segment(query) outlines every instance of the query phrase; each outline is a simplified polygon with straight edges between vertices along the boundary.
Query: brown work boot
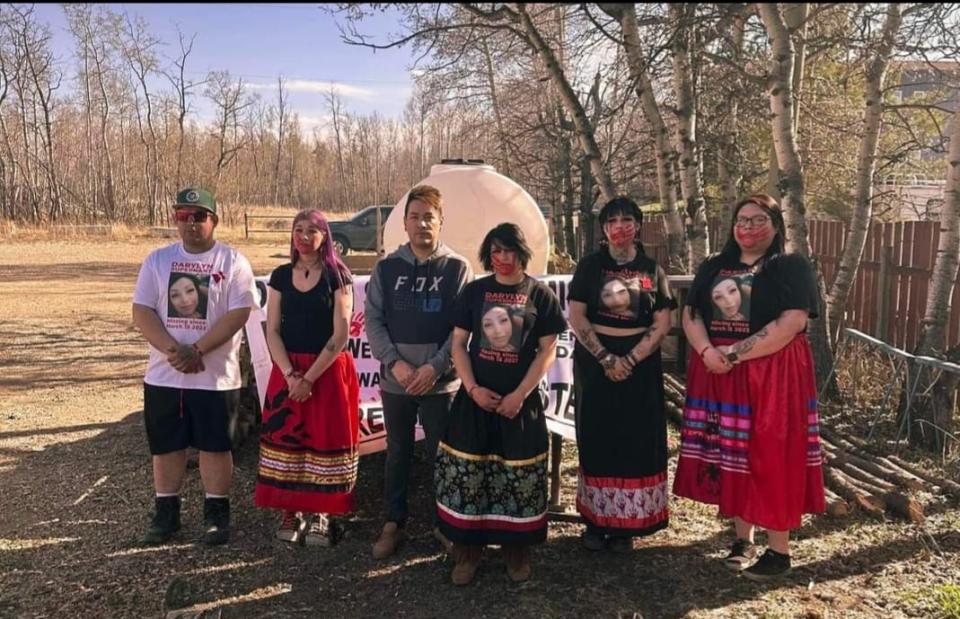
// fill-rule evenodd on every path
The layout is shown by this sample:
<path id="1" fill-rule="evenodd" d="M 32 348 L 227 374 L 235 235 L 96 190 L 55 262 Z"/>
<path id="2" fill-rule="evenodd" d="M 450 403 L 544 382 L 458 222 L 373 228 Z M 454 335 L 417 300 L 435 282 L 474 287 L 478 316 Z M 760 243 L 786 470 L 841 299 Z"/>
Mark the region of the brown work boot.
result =
<path id="1" fill-rule="evenodd" d="M 451 576 L 453 584 L 460 586 L 470 584 L 473 580 L 480 562 L 482 551 L 482 546 L 469 546 L 454 543 L 452 553 L 455 563 Z"/>
<path id="2" fill-rule="evenodd" d="M 386 522 L 379 537 L 373 545 L 372 550 L 373 557 L 377 559 L 384 559 L 394 554 L 402 539 L 402 531 L 396 522 Z"/>
<path id="3" fill-rule="evenodd" d="M 531 554 L 529 546 L 525 545 L 503 545 L 502 550 L 506 565 L 507 574 L 511 581 L 516 583 L 523 582 L 529 579 L 531 574 Z"/>

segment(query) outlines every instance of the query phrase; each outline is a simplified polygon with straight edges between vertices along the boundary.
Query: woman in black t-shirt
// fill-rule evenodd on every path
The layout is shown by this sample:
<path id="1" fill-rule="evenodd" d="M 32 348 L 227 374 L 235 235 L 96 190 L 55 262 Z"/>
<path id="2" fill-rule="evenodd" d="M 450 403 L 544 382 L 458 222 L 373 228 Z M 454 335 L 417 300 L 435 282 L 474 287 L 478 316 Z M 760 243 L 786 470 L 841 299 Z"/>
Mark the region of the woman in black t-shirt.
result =
<path id="1" fill-rule="evenodd" d="M 646 536 L 668 525 L 667 448 L 663 379 L 659 344 L 670 328 L 670 313 L 676 306 L 664 271 L 645 254 L 637 239 L 643 214 L 632 200 L 622 197 L 609 201 L 598 214 L 606 243 L 599 251 L 581 259 L 571 282 L 568 298 L 570 323 L 577 336 L 574 354 L 574 378 L 577 438 L 579 459 L 577 506 L 587 525 L 582 537 L 585 547 L 595 551 L 606 547 L 619 552 L 630 550 L 633 536 Z"/>
<path id="2" fill-rule="evenodd" d="M 547 463 L 548 439 L 544 410 L 546 399 L 541 382 L 555 357 L 557 336 L 567 328 L 557 297 L 547 286 L 524 273 L 532 254 L 518 226 L 506 222 L 489 231 L 481 245 L 480 258 L 486 270 L 495 273 L 466 285 L 457 301 L 451 354 L 462 384 L 452 404 L 448 426 L 439 446 L 435 470 L 438 525 L 442 533 L 454 543 L 453 583 L 463 585 L 473 580 L 485 544 L 501 544 L 510 579 L 519 583 L 530 576 L 530 544 L 544 542 L 547 532 Z"/>
<path id="3" fill-rule="evenodd" d="M 808 317 L 817 317 L 818 297 L 811 267 L 802 256 L 784 253 L 785 227 L 779 205 L 767 195 L 752 195 L 735 206 L 730 239 L 721 252 L 705 261 L 694 278 L 683 317 L 683 328 L 694 352 L 689 361 L 680 457 L 674 482 L 675 494 L 719 506 L 720 514 L 734 518 L 737 537 L 724 563 L 754 580 L 766 580 L 790 571 L 789 531 L 799 526 L 802 514 L 824 511 L 824 496 L 816 405 L 817 392 L 811 351 L 805 332 Z M 769 549 L 754 563 L 760 551 L 753 543 L 755 525 L 767 529 Z"/>
<path id="4" fill-rule="evenodd" d="M 334 250 L 328 223 L 319 210 L 303 210 L 294 218 L 290 249 L 291 262 L 274 270 L 269 282 L 266 338 L 274 366 L 266 389 L 255 500 L 256 505 L 281 510 L 283 518 L 275 537 L 287 542 L 327 546 L 336 539 L 328 516 L 348 513 L 353 510 L 359 451 L 359 384 L 352 356 L 345 350 L 353 302 L 352 277 Z"/>

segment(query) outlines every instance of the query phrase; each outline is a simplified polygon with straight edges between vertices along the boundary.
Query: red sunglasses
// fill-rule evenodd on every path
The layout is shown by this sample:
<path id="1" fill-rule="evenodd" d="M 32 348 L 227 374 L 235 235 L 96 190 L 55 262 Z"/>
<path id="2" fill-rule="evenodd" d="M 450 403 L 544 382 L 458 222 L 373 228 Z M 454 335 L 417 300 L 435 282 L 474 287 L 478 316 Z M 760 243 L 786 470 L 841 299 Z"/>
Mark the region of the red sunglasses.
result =
<path id="1" fill-rule="evenodd" d="M 182 210 L 176 210 L 174 213 L 174 219 L 178 222 L 186 222 L 203 223 L 213 214 L 205 210 L 194 211 Z"/>

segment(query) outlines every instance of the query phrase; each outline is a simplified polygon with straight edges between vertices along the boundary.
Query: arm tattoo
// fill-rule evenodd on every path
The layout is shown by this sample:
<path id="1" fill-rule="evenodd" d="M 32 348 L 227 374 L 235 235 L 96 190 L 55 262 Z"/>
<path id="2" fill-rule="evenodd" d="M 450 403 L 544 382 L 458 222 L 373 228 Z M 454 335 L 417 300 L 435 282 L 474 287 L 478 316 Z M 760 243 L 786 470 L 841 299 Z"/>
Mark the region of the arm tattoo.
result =
<path id="1" fill-rule="evenodd" d="M 765 325 L 759 332 L 749 337 L 734 345 L 732 350 L 738 354 L 744 354 L 748 352 L 762 339 L 766 338 L 768 335 L 768 329 Z"/>
<path id="2" fill-rule="evenodd" d="M 328 341 L 324 347 L 324 349 L 333 353 L 338 352 L 336 344 L 332 336 Z"/>
<path id="3" fill-rule="evenodd" d="M 597 337 L 592 327 L 588 325 L 584 328 L 582 333 L 576 333 L 580 341 L 595 357 L 605 350 L 605 349 Z"/>
<path id="4" fill-rule="evenodd" d="M 638 343 L 630 350 L 629 355 L 632 359 L 641 354 L 642 354 L 642 348 L 650 342 L 647 341 L 653 338 L 657 331 L 657 326 L 651 326 L 648 330 L 643 333 Z"/>

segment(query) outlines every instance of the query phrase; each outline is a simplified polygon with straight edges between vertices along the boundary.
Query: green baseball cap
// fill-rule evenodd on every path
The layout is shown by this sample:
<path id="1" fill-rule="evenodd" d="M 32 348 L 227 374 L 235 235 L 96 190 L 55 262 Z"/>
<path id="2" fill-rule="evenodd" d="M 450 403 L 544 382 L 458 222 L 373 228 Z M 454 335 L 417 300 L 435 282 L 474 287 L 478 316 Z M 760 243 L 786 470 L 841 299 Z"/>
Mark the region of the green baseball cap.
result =
<path id="1" fill-rule="evenodd" d="M 182 190 L 177 194 L 173 208 L 188 207 L 196 207 L 204 209 L 216 214 L 216 202 L 212 194 L 205 189 L 193 187 L 189 187 Z"/>

